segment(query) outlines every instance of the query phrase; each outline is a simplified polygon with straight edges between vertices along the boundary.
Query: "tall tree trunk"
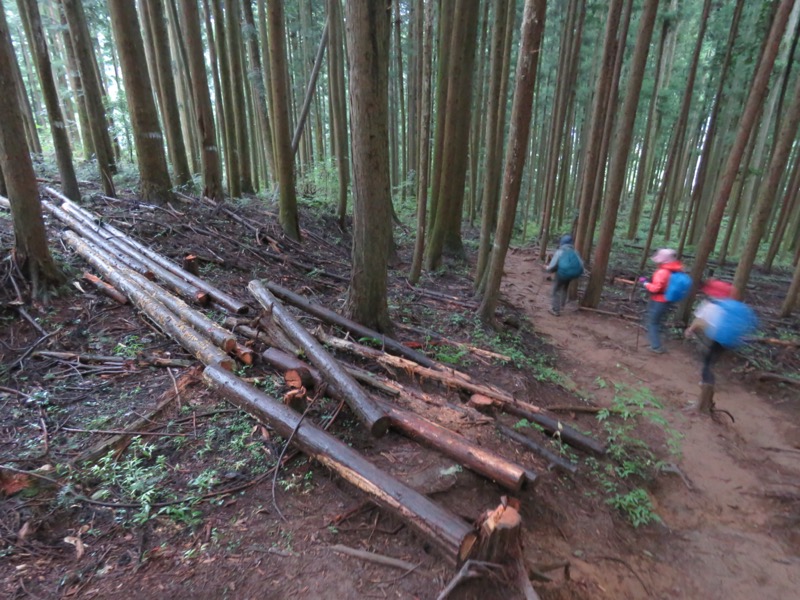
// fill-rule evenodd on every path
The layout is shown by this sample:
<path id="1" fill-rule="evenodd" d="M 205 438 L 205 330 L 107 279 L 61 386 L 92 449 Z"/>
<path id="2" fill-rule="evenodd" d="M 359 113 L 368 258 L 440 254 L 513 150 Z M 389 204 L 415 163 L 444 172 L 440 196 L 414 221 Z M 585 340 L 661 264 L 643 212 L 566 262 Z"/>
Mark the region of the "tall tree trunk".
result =
<path id="1" fill-rule="evenodd" d="M 347 198 L 349 183 L 349 173 L 350 169 L 348 151 L 348 136 L 346 98 L 344 92 L 345 83 L 344 74 L 344 65 L 341 4 L 340 0 L 328 0 L 328 21 L 330 29 L 328 64 L 329 91 L 331 104 L 331 117 L 333 132 L 333 156 L 336 163 L 338 175 L 338 195 L 337 210 L 340 228 L 344 228 L 347 205 Z"/>
<path id="2" fill-rule="evenodd" d="M 158 205 L 167 203 L 173 198 L 164 150 L 164 144 L 150 80 L 148 75 L 143 42 L 139 28 L 130 25 L 139 22 L 135 3 L 128 0 L 108 0 L 111 21 L 118 48 L 127 99 L 134 135 L 140 178 L 140 196 L 145 202 Z"/>
<path id="3" fill-rule="evenodd" d="M 795 208 L 800 200 L 800 152 L 797 152 L 789 182 L 784 193 L 783 199 L 779 213 L 775 223 L 775 227 L 765 262 L 764 267 L 767 272 L 771 272 L 773 264 L 784 238 L 785 233 L 789 220 L 789 215 L 794 214 Z"/>
<path id="4" fill-rule="evenodd" d="M 781 177 L 786 168 L 792 145 L 796 137 L 800 120 L 800 78 L 797 78 L 789 111 L 781 118 L 781 128 L 777 135 L 777 139 L 765 178 L 761 181 L 754 213 L 754 217 L 749 226 L 749 235 L 744 249 L 739 259 L 733 282 L 734 287 L 744 293 L 756 255 L 768 221 L 769 215 L 776 198 Z"/>
<path id="5" fill-rule="evenodd" d="M 144 5 L 148 7 L 148 17 L 150 28 L 153 34 L 154 55 L 158 85 L 160 106 L 167 138 L 167 145 L 176 183 L 180 186 L 189 184 L 192 178 L 187 159 L 186 150 L 182 135 L 179 111 L 174 77 L 172 71 L 172 58 L 169 46 L 169 38 L 164 10 L 163 0 L 143 0 Z"/>
<path id="6" fill-rule="evenodd" d="M 96 155 L 101 182 L 105 195 L 115 197 L 115 191 L 112 177 L 115 170 L 114 156 L 109 152 L 111 145 L 107 125 L 107 118 L 103 103 L 103 93 L 96 75 L 94 58 L 89 31 L 85 19 L 82 3 L 78 0 L 61 0 L 65 13 L 83 87 L 93 144 Z"/>
<path id="7" fill-rule="evenodd" d="M 222 0 L 211 0 L 214 24 L 213 39 L 221 88 L 222 105 L 217 107 L 218 112 L 224 116 L 224 120 L 220 120 L 220 132 L 224 147 L 224 161 L 228 190 L 231 197 L 240 197 L 242 192 L 240 174 L 240 160 L 236 138 L 233 91 L 234 85 L 232 79 L 228 55 L 227 32 L 222 4 Z"/>
<path id="8" fill-rule="evenodd" d="M 243 49 L 241 27 L 241 0 L 226 0 L 225 16 L 228 33 L 228 58 L 232 83 L 235 138 L 239 168 L 239 188 L 244 193 L 254 193 L 250 163 L 250 155 L 248 141 L 246 103 L 245 104 L 244 87 L 247 80 L 242 63 L 242 53 Z"/>
<path id="9" fill-rule="evenodd" d="M 203 195 L 212 199 L 220 201 L 224 199 L 221 177 L 220 157 L 217 142 L 204 56 L 199 14 L 196 0 L 181 0 L 182 33 L 187 45 L 187 57 L 193 90 L 193 102 L 199 139 L 201 146 L 201 156 L 203 176 Z"/>
<path id="10" fill-rule="evenodd" d="M 420 84 L 421 88 L 418 134 L 419 144 L 417 174 L 417 227 L 413 258 L 409 281 L 415 285 L 419 279 L 424 252 L 426 225 L 428 188 L 430 163 L 431 102 L 432 51 L 434 0 L 423 0 L 425 13 L 424 20 L 423 43 L 418 45 L 422 54 L 418 57 L 422 71 Z"/>
<path id="11" fill-rule="evenodd" d="M 274 126 L 276 141 L 275 146 L 280 194 L 279 199 L 279 219 L 284 233 L 291 239 L 300 241 L 300 231 L 297 210 L 293 153 L 291 149 L 291 140 L 289 106 L 289 85 L 287 69 L 285 30 L 283 4 L 283 0 L 267 0 L 268 9 L 269 43 L 272 76 L 271 87 Z"/>
<path id="12" fill-rule="evenodd" d="M 63 282 L 64 278 L 53 261 L 48 248 L 35 174 L 28 149 L 26 145 L 21 112 L 18 102 L 14 68 L 16 60 L 5 15 L 5 9 L 0 0 L 0 89 L 5 90 L 0 96 L 0 169 L 4 175 L 4 180 L 10 202 L 15 239 L 14 256 L 16 263 L 30 281 L 34 298 L 42 298 L 54 287 Z"/>
<path id="13" fill-rule="evenodd" d="M 603 205 L 603 219 L 590 277 L 581 304 L 588 307 L 596 307 L 599 303 L 609 259 L 625 175 L 625 169 L 630 146 L 638 102 L 658 6 L 659 0 L 645 0 L 639 26 L 625 97 L 615 138 L 616 143 L 612 155 L 605 201 Z"/>
<path id="14" fill-rule="evenodd" d="M 73 201 L 78 201 L 81 197 L 74 168 L 71 148 L 64 117 L 62 113 L 45 38 L 38 4 L 36 0 L 18 0 L 17 4 L 25 25 L 29 43 L 35 55 L 36 66 L 45 103 L 61 182 L 62 193 Z"/>
<path id="15" fill-rule="evenodd" d="M 800 299 L 800 261 L 797 261 L 795 265 L 795 270 L 791 283 L 781 307 L 779 315 L 781 318 L 785 318 L 789 317 L 797 306 Z"/>
<path id="16" fill-rule="evenodd" d="M 521 30 L 520 45 L 515 80 L 516 84 L 513 103 L 508 144 L 505 159 L 505 166 L 500 213 L 495 239 L 494 249 L 487 277 L 487 284 L 478 312 L 482 320 L 492 324 L 498 299 L 504 264 L 513 229 L 530 132 L 533 94 L 536 87 L 536 78 L 541 44 L 545 24 L 546 0 L 525 0 Z"/>
<path id="17" fill-rule="evenodd" d="M 348 0 L 345 6 L 347 45 L 350 55 L 349 83 L 354 185 L 354 217 L 351 279 L 348 294 L 347 311 L 354 320 L 379 331 L 391 330 L 387 299 L 387 272 L 391 235 L 391 198 L 388 147 L 388 75 L 391 3 L 377 3 L 370 0 Z"/>
<path id="18" fill-rule="evenodd" d="M 73 46 L 70 37 L 65 14 L 60 3 L 57 8 L 60 21 L 61 42 L 64 48 L 69 81 L 72 93 L 76 100 L 76 106 L 81 134 L 83 156 L 84 160 L 90 160 L 94 152 L 94 147 L 85 99 L 85 95 L 83 91 L 83 85 L 77 63 Z"/>
<path id="19" fill-rule="evenodd" d="M 793 5 L 793 0 L 780 0 L 766 42 L 764 49 L 753 78 L 744 112 L 739 122 L 739 127 L 724 170 L 721 176 L 719 189 L 702 238 L 695 252 L 695 262 L 691 273 L 694 284 L 691 292 L 682 306 L 680 317 L 684 321 L 688 321 L 697 286 L 701 279 L 709 257 L 714 248 L 723 216 L 740 164 L 748 140 L 767 90 L 767 87 L 789 14 Z"/>

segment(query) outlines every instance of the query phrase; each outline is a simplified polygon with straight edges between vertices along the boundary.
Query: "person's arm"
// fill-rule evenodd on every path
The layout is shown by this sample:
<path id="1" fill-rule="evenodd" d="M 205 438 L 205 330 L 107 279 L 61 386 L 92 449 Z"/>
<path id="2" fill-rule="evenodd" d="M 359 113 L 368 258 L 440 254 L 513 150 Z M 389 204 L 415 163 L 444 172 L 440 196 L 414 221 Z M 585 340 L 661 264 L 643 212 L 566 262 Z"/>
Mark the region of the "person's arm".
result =
<path id="1" fill-rule="evenodd" d="M 670 274 L 668 270 L 660 267 L 654 274 L 651 282 L 645 282 L 644 285 L 645 289 L 652 294 L 657 294 L 665 291 Z"/>
<path id="2" fill-rule="evenodd" d="M 558 261 L 562 253 L 562 249 L 558 249 L 554 253 L 550 263 L 546 268 L 547 272 L 551 273 L 557 270 Z"/>

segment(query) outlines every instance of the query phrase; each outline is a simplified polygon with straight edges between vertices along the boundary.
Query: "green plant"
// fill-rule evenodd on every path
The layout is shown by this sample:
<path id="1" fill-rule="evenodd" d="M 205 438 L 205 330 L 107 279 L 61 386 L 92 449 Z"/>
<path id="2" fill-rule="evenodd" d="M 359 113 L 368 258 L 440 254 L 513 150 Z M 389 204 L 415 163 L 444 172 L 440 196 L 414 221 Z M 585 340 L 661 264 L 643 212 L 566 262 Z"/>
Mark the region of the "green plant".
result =
<path id="1" fill-rule="evenodd" d="M 625 494 L 617 494 L 606 500 L 610 505 L 624 513 L 633 526 L 638 528 L 639 526 L 648 524 L 652 522 L 661 522 L 661 518 L 655 513 L 653 506 L 647 491 L 640 487 L 638 487 Z"/>
<path id="2" fill-rule="evenodd" d="M 124 337 L 122 341 L 118 342 L 111 352 L 115 355 L 130 359 L 133 359 L 137 357 L 145 347 L 143 341 L 136 335 L 131 334 Z"/>

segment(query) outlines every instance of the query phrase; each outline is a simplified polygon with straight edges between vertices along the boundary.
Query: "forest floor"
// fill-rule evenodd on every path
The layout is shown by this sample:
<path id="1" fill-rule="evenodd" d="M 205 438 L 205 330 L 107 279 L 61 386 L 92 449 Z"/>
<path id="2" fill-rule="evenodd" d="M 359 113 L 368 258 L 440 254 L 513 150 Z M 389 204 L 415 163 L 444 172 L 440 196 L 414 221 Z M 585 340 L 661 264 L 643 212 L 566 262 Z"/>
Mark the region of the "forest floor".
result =
<path id="1" fill-rule="evenodd" d="M 29 306 L 26 320 L 16 306 L 9 260 L 3 262 L 3 307 L 0 319 L 0 506 L 0 596 L 11 598 L 337 598 L 435 598 L 453 576 L 452 570 L 399 520 L 365 502 L 363 495 L 319 465 L 297 456 L 272 473 L 285 444 L 276 434 L 205 387 L 195 367 L 149 367 L 142 358 L 192 359 L 133 310 L 75 284 L 86 265 L 56 240 L 60 224 L 49 219 L 52 247 L 74 283 L 50 304 Z M 651 355 L 632 321 L 568 308 L 559 319 L 548 314 L 549 286 L 531 248 L 515 249 L 507 259 L 499 332 L 486 331 L 475 318 L 468 268 L 453 264 L 411 288 L 403 277 L 410 261 L 408 233 L 398 228 L 399 254 L 390 274 L 390 306 L 398 338 L 484 382 L 499 385 L 520 399 L 545 407 L 606 407 L 599 415 L 576 410 L 559 413 L 565 422 L 609 444 L 609 457 L 593 458 L 540 435 L 527 421 L 500 414 L 498 420 L 538 438 L 578 466 L 575 475 L 548 470 L 548 463 L 499 436 L 487 421 L 464 409 L 459 393 L 394 372 L 393 376 L 442 400 L 426 415 L 540 474 L 537 487 L 516 494 L 523 508 L 525 559 L 544 573 L 533 581 L 542 599 L 791 597 L 800 580 L 800 409 L 796 387 L 755 380 L 760 372 L 797 373 L 798 348 L 753 344 L 744 356 L 728 356 L 717 369 L 717 404 L 737 419 L 694 417 L 682 409 L 697 396 L 698 362 L 691 345 L 673 331 L 664 356 Z M 186 204 L 169 211 L 95 198 L 86 207 L 177 261 L 190 252 L 201 257 L 201 275 L 246 302 L 249 279 L 270 279 L 333 309 L 342 308 L 349 271 L 349 238 L 329 215 L 307 209 L 303 211 L 304 245 L 283 241 L 273 218 L 256 202 L 232 206 L 242 218 L 238 223 L 206 206 Z M 434 482 L 428 495 L 452 512 L 470 520 L 496 505 L 505 491 L 401 436 L 369 439 L 350 414 L 323 398 L 308 415 L 397 478 L 410 481 L 447 469 L 454 476 Z M 143 417 L 151 436 L 137 437 L 114 453 L 83 464 L 77 462 L 91 447 Z M 450 598 L 514 599 L 515 587 L 494 581 L 463 584 Z M 259 363 L 236 372 L 279 399 L 286 390 L 282 378 Z M 396 570 L 338 553 L 338 544 L 410 561 L 414 569 Z M 602 307 L 636 316 L 644 303 L 625 301 L 626 289 L 610 287 Z M 429 331 L 509 357 L 501 362 L 437 340 Z M 798 338 L 798 322 L 766 320 L 766 335 Z M 52 351 L 126 359 L 120 363 L 86 363 Z M 780 298 L 765 286 L 758 312 L 768 315 Z M 0 249 L 11 247 L 10 220 L 0 214 Z M 629 279 L 633 275 L 623 256 L 614 267 Z"/>

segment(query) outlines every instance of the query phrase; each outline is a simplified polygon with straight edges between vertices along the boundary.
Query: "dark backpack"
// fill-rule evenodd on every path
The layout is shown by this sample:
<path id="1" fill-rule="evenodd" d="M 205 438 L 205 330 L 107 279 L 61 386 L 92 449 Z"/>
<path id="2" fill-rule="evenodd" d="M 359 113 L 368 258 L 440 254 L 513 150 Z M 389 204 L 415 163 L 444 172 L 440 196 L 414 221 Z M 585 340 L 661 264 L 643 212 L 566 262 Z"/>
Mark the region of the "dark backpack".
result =
<path id="1" fill-rule="evenodd" d="M 559 257 L 557 265 L 557 278 L 561 281 L 570 281 L 579 277 L 583 274 L 583 264 L 578 254 L 574 248 L 563 248 L 562 254 Z"/>
<path id="2" fill-rule="evenodd" d="M 692 278 L 686 273 L 678 271 L 671 274 L 668 281 L 667 287 L 664 293 L 665 299 L 668 302 L 679 302 L 686 298 L 692 285 Z"/>

